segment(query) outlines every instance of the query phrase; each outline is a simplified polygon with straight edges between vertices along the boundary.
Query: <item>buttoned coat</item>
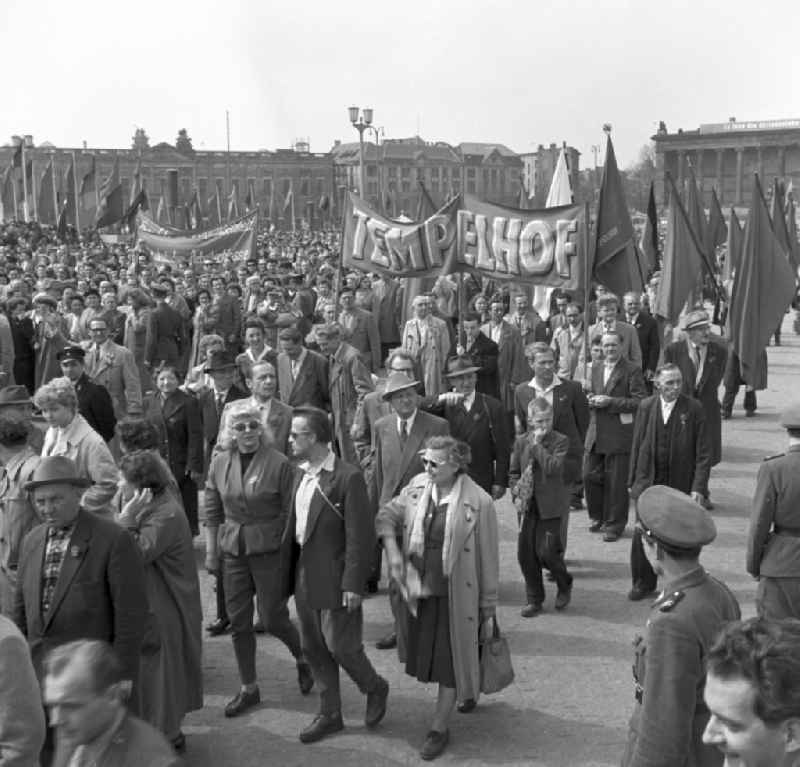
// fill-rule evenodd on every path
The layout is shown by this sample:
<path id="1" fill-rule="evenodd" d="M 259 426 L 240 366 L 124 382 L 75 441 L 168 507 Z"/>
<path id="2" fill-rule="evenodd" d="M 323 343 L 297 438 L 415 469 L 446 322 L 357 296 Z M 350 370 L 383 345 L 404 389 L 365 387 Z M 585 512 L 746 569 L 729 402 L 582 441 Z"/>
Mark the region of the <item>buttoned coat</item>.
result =
<path id="1" fill-rule="evenodd" d="M 186 349 L 185 324 L 183 317 L 174 309 L 165 302 L 160 302 L 150 313 L 147 328 L 145 347 L 145 363 L 150 366 L 151 370 L 155 370 L 162 364 L 180 368 L 183 355 Z"/>
<path id="2" fill-rule="evenodd" d="M 668 443 L 667 480 L 664 484 L 688 494 L 694 491 L 702 494 L 707 485 L 710 468 L 710 452 L 705 425 L 706 421 L 702 406 L 695 400 L 680 393 L 676 401 L 667 424 L 662 427 L 667 431 Z M 641 401 L 635 419 L 631 455 L 629 485 L 631 498 L 635 501 L 645 489 L 653 484 L 655 475 L 657 419 L 663 419 L 660 395 L 654 395 Z"/>
<path id="3" fill-rule="evenodd" d="M 520 333 L 523 349 L 530 343 L 537 342 L 549 342 L 548 324 L 534 311 L 530 310 L 523 315 L 519 315 L 510 313 L 504 316 L 504 320 L 517 329 Z"/>
<path id="4" fill-rule="evenodd" d="M 74 384 L 78 400 L 78 410 L 92 428 L 107 442 L 113 438 L 117 421 L 112 400 L 105 387 L 90 380 L 84 372 Z"/>
<path id="5" fill-rule="evenodd" d="M 629 362 L 621 357 L 610 373 L 607 383 L 603 384 L 604 372 L 604 361 L 594 362 L 591 369 L 591 394 L 608 396 L 612 398 L 608 406 L 601 408 L 590 408 L 590 421 L 586 436 L 585 445 L 586 451 L 607 455 L 630 453 L 633 436 L 634 417 L 640 402 L 647 395 L 640 364 Z"/>
<path id="6" fill-rule="evenodd" d="M 145 418 L 154 424 L 158 430 L 161 442 L 160 452 L 167 462 L 173 475 L 178 483 L 189 471 L 199 473 L 203 472 L 203 430 L 200 407 L 197 399 L 176 388 L 163 402 L 160 393 L 148 397 L 145 402 Z"/>
<path id="7" fill-rule="evenodd" d="M 705 361 L 700 381 L 696 384 L 696 369 L 689 353 L 687 339 L 682 339 L 667 345 L 664 351 L 664 362 L 676 364 L 680 369 L 683 376 L 682 393 L 699 400 L 706 414 L 707 431 L 711 453 L 711 466 L 720 463 L 722 446 L 721 435 L 721 414 L 718 390 L 724 375 L 728 353 L 727 343 L 719 337 L 712 336 L 708 344 Z"/>
<path id="8" fill-rule="evenodd" d="M 294 409 L 285 405 L 275 397 L 270 398 L 268 418 L 264 418 L 263 406 L 251 396 L 250 400 L 255 408 L 260 410 L 262 414 L 262 424 L 272 432 L 273 441 L 272 446 L 282 454 L 288 455 L 288 441 Z M 230 414 L 230 405 L 225 405 L 220 422 L 220 432 L 224 429 Z"/>
<path id="9" fill-rule="evenodd" d="M 613 332 L 617 333 L 621 339 L 620 353 L 622 358 L 631 362 L 641 368 L 642 366 L 642 352 L 639 343 L 638 333 L 632 325 L 617 318 L 615 323 L 615 327 Z M 605 332 L 605 324 L 601 321 L 590 326 L 588 336 L 590 345 L 593 338 L 598 335 L 602 336 Z M 584 345 L 579 355 L 578 365 L 582 367 L 586 359 L 586 349 Z"/>
<path id="10" fill-rule="evenodd" d="M 217 412 L 215 393 L 213 388 L 204 391 L 197 397 L 200 409 L 206 455 L 206 465 L 210 457 L 210 453 L 217 441 L 221 420 L 222 412 Z M 232 384 L 226 394 L 223 404 L 223 411 L 232 402 L 249 397 L 247 392 Z"/>
<path id="11" fill-rule="evenodd" d="M 462 475 L 459 489 L 449 504 L 448 511 L 453 513 L 449 563 L 448 592 L 450 623 L 450 641 L 458 700 L 478 699 L 480 694 L 479 631 L 481 616 L 494 615 L 498 599 L 499 561 L 497 518 L 492 498 L 467 476 Z M 427 502 L 426 487 L 429 481 L 427 474 L 419 474 L 412 479 L 397 498 L 382 505 L 375 521 L 378 537 L 396 537 L 402 533 L 404 558 L 408 561 L 409 540 L 418 504 Z M 405 641 L 398 641 L 399 649 L 408 645 Z M 407 628 L 403 622 L 397 629 L 404 632 Z"/>
<path id="12" fill-rule="evenodd" d="M 564 480 L 564 468 L 570 439 L 556 431 L 550 430 L 538 444 L 533 442 L 530 434 L 523 434 L 516 438 L 511 457 L 509 474 L 512 487 L 518 482 L 527 466 L 533 465 L 533 494 L 536 500 L 538 514 L 541 519 L 561 518 L 569 513 L 570 497 L 570 490 Z"/>
<path id="13" fill-rule="evenodd" d="M 442 319 L 433 315 L 428 315 L 424 321 L 427 326 L 427 337 L 421 332 L 416 319 L 409 319 L 404 326 L 402 337 L 402 348 L 413 357 L 422 375 L 422 381 L 426 395 L 433 396 L 446 391 L 448 387 L 444 383 L 443 374 L 445 363 L 450 351 L 451 345 L 450 331 L 446 322 Z"/>
<path id="14" fill-rule="evenodd" d="M 340 458 L 358 467 L 358 460 L 351 432 L 356 410 L 363 399 L 373 388 L 370 375 L 357 350 L 347 343 L 341 343 L 331 358 L 329 365 L 330 380 L 329 384 L 331 411 L 333 419 L 334 439 Z"/>
<path id="15" fill-rule="evenodd" d="M 524 381 L 530 372 L 525 359 L 520 333 L 515 327 L 504 320 L 502 324 L 500 337 L 497 368 L 500 394 L 499 398 L 506 411 L 510 413 L 514 411 L 514 392 L 517 385 Z M 491 340 L 491 324 L 487 323 L 482 326 L 481 331 Z"/>
<path id="16" fill-rule="evenodd" d="M 340 313 L 338 320 L 343 330 L 342 339 L 358 351 L 365 366 L 371 371 L 378 371 L 381 366 L 381 341 L 376 320 L 372 312 L 354 306 L 350 311 L 352 318 L 349 326 L 344 324 L 344 312 Z"/>
<path id="17" fill-rule="evenodd" d="M 375 545 L 374 514 L 368 502 L 365 481 L 359 469 L 335 457 L 332 471 L 321 470 L 309 506 L 302 546 L 296 541 L 296 504 L 292 504 L 283 536 L 281 549 L 284 597 L 302 590 L 302 600 L 312 610 L 333 610 L 341 607 L 343 591 L 362 594 L 370 571 Z M 296 496 L 304 472 L 298 471 L 294 479 L 292 498 Z"/>
<path id="18" fill-rule="evenodd" d="M 87 351 L 85 359 L 85 372 L 92 381 L 105 387 L 112 399 L 115 415 L 118 421 L 124 419 L 127 415 L 142 416 L 142 389 L 140 376 L 132 353 L 128 349 L 108 341 L 99 352 L 94 345 Z"/>
<path id="19" fill-rule="evenodd" d="M 325 410 L 330 410 L 329 367 L 327 359 L 319 353 L 306 349 L 304 358 L 293 382 L 291 374 L 291 359 L 284 351 L 279 354 L 277 360 L 277 370 L 279 395 L 282 402 L 292 407 L 310 405 Z"/>
<path id="20" fill-rule="evenodd" d="M 633 326 L 636 330 L 642 356 L 642 367 L 643 371 L 655 372 L 658 366 L 658 362 L 660 355 L 660 335 L 657 321 L 648 313 L 644 311 L 639 311 Z"/>
<path id="21" fill-rule="evenodd" d="M 396 414 L 392 413 L 376 421 L 373 437 L 374 458 L 373 463 L 373 474 L 374 490 L 372 497 L 377 498 L 379 505 L 385 504 L 400 492 L 411 480 L 414 476 L 424 471 L 419 453 L 428 437 L 449 435 L 449 425 L 446 420 L 417 409 L 405 446 L 401 445 Z"/>
<path id="22" fill-rule="evenodd" d="M 380 298 L 377 291 L 373 291 L 372 314 L 376 319 L 379 337 L 381 344 L 385 345 L 389 344 L 400 345 L 400 331 L 401 311 L 403 303 L 403 289 L 397 279 L 384 280 L 384 295 Z"/>
<path id="23" fill-rule="evenodd" d="M 746 570 L 755 577 L 800 578 L 800 539 L 796 535 L 779 533 L 780 527 L 795 532 L 800 529 L 800 445 L 791 445 L 785 454 L 766 459 L 759 467 L 747 539 Z"/>
<path id="24" fill-rule="evenodd" d="M 498 379 L 498 365 L 499 349 L 497 344 L 480 331 L 471 346 L 464 350 L 480 369 L 477 374 L 476 390 L 482 393 L 498 399 L 500 398 L 500 387 Z"/>
<path id="25" fill-rule="evenodd" d="M 119 657 L 127 678 L 137 680 L 140 654 L 148 611 L 144 566 L 132 536 L 114 521 L 80 509 L 61 568 L 49 610 L 45 615 L 41 610 L 42 586 L 42 568 L 48 525 L 39 525 L 30 532 L 23 541 L 13 620 L 27 637 L 35 669 L 40 673 L 43 656 L 55 646 L 82 638 L 103 640 L 110 643 Z"/>
<path id="26" fill-rule="evenodd" d="M 81 502 L 86 510 L 102 514 L 110 509 L 109 505 L 117 490 L 118 470 L 110 450 L 101 436 L 89 426 L 84 417 L 76 413 L 75 418 L 70 427 L 72 431 L 67 450 L 64 455 L 75 463 L 78 476 L 85 478 L 92 483 L 84 493 Z M 42 457 L 51 455 L 57 440 L 57 433 L 55 427 L 49 427 L 45 434 L 42 450 Z"/>

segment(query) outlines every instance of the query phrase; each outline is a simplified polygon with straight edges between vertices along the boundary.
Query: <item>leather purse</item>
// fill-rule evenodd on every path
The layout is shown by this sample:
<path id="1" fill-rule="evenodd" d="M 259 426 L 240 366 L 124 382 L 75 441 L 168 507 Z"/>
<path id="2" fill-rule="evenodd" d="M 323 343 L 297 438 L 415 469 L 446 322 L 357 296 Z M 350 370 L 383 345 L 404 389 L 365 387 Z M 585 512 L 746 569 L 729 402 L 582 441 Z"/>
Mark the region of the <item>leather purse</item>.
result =
<path id="1" fill-rule="evenodd" d="M 492 630 L 490 635 L 482 638 L 479 642 L 480 684 L 481 693 L 488 694 L 499 692 L 511 684 L 514 679 L 514 672 L 511 662 L 510 651 L 507 640 L 501 635 L 496 618 L 492 618 Z"/>

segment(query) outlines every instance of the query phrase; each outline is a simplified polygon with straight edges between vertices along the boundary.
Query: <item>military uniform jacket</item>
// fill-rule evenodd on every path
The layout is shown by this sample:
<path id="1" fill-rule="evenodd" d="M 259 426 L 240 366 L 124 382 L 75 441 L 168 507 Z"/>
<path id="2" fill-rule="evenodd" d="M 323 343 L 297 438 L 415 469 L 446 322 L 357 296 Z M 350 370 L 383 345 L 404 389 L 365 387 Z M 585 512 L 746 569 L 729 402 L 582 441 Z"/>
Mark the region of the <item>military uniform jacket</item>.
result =
<path id="1" fill-rule="evenodd" d="M 702 566 L 668 584 L 652 606 L 644 637 L 635 640 L 634 683 L 635 708 L 630 723 L 629 739 L 622 762 L 623 767 L 716 767 L 722 765 L 723 755 L 715 747 L 702 745 L 701 737 L 709 718 L 709 712 L 703 700 L 707 651 L 722 626 L 741 617 L 738 602 L 727 587 L 707 574 Z"/>
<path id="2" fill-rule="evenodd" d="M 766 460 L 759 468 L 747 542 L 746 569 L 752 576 L 779 577 L 800 577 L 800 502 L 800 445 L 792 445 L 786 453 Z"/>

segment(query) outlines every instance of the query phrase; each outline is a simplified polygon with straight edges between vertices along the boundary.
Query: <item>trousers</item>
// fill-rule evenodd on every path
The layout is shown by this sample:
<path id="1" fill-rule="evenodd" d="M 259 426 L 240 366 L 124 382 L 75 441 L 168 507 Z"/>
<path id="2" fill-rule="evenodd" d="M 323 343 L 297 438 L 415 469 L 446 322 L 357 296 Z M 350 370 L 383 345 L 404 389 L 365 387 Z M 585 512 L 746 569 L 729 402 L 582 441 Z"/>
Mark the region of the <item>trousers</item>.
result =
<path id="1" fill-rule="evenodd" d="M 584 473 L 585 493 L 589 517 L 594 521 L 602 522 L 604 527 L 621 535 L 628 522 L 629 497 L 627 482 L 630 453 L 614 454 L 599 454 L 591 450 L 585 455 Z"/>
<path id="2" fill-rule="evenodd" d="M 562 522 L 561 518 L 544 519 L 540 518 L 533 499 L 531 508 L 523 517 L 518 539 L 518 560 L 525 582 L 527 603 L 539 605 L 543 602 L 545 596 L 542 569 L 547 568 L 553 575 L 559 591 L 568 590 L 572 583 L 572 576 L 568 573 L 564 560 L 564 551 L 560 533 Z"/>
<path id="3" fill-rule="evenodd" d="M 637 527 L 633 533 L 631 544 L 630 559 L 632 582 L 633 587 L 639 587 L 648 592 L 654 590 L 657 584 L 657 575 L 650 564 L 645 554 L 641 531 Z"/>

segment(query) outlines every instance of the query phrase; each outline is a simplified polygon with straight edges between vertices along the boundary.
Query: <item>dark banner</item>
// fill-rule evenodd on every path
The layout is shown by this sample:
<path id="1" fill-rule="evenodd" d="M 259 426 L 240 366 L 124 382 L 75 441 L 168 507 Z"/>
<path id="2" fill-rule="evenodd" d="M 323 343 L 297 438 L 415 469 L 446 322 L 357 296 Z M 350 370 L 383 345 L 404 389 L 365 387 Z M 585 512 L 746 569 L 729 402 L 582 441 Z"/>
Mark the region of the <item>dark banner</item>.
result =
<path id="1" fill-rule="evenodd" d="M 138 218 L 137 233 L 137 243 L 145 245 L 152 254 L 155 261 L 170 262 L 177 260 L 195 259 L 220 254 L 225 254 L 238 261 L 243 261 L 253 257 L 256 240 L 257 220 L 257 210 L 227 224 L 200 232 L 184 231 L 158 224 L 148 216 L 140 214 Z"/>
<path id="2" fill-rule="evenodd" d="M 387 274 L 399 278 L 433 276 L 467 270 L 492 280 L 511 281 L 575 290 L 582 288 L 586 261 L 585 236 L 587 214 L 585 205 L 574 205 L 538 210 L 521 210 L 484 202 L 470 196 L 454 198 L 432 216 L 421 222 L 400 222 L 389 219 L 373 210 L 352 192 L 348 197 L 343 236 L 343 262 L 345 267 Z"/>

